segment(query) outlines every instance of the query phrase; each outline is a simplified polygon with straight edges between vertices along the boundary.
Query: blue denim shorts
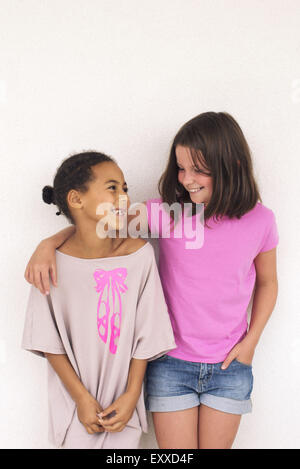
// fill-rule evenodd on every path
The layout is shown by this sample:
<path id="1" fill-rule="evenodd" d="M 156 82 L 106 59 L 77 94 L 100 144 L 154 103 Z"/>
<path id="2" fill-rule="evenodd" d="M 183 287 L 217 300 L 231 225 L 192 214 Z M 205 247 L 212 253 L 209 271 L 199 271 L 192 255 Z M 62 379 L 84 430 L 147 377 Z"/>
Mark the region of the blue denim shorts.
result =
<path id="1" fill-rule="evenodd" d="M 250 397 L 253 386 L 252 366 L 233 360 L 227 369 L 221 370 L 222 362 L 213 364 L 193 362 L 178 359 L 168 355 L 164 355 L 155 360 L 148 362 L 145 378 L 145 399 L 146 409 L 151 412 L 166 412 L 183 410 L 204 404 L 210 407 L 227 413 L 238 414 L 244 414 L 252 411 L 252 403 Z"/>

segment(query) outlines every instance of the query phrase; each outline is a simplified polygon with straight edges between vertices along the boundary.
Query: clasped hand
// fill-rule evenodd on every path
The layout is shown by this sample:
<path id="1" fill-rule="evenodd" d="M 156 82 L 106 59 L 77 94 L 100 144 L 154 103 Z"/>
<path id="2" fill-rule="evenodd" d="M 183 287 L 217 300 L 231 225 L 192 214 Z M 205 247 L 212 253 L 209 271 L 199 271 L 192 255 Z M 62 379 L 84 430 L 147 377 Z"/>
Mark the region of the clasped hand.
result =
<path id="1" fill-rule="evenodd" d="M 132 394 L 125 392 L 115 401 L 108 407 L 104 409 L 100 406 L 97 400 L 90 395 L 83 396 L 77 403 L 77 412 L 79 420 L 85 428 L 88 433 L 91 434 L 103 432 L 119 432 L 123 430 L 131 417 L 136 406 L 136 400 Z"/>
<path id="2" fill-rule="evenodd" d="M 125 392 L 114 402 L 108 407 L 104 410 L 98 414 L 99 421 L 105 431 L 110 432 L 119 432 L 123 430 L 131 417 L 133 413 L 136 406 L 136 400 L 134 396 L 128 392 Z M 110 414 L 114 414 L 112 415 L 109 417 Z"/>

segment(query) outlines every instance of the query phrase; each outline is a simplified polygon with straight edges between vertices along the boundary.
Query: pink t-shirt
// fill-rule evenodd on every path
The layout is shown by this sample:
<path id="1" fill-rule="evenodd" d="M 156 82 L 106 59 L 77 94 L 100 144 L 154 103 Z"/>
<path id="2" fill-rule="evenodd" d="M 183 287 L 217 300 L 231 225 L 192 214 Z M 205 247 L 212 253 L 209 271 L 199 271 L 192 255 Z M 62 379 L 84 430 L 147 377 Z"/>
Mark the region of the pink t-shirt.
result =
<path id="1" fill-rule="evenodd" d="M 254 260 L 258 254 L 275 248 L 279 239 L 274 212 L 259 202 L 254 208 L 239 219 L 231 219 L 224 217 L 219 223 L 212 219 L 206 221 L 211 228 L 204 227 L 204 237 L 202 247 L 194 249 L 186 249 L 186 242 L 191 237 L 185 229 L 181 238 L 177 238 L 171 235 L 169 238 L 161 237 L 166 222 L 171 220 L 164 210 L 158 209 L 163 199 L 157 198 L 147 200 L 148 223 L 152 236 L 158 235 L 159 251 L 159 272 L 177 347 L 167 354 L 173 357 L 193 362 L 216 363 L 223 361 L 229 352 L 243 337 L 247 330 L 247 311 L 255 283 L 256 275 Z M 194 223 L 195 217 L 184 218 L 184 223 Z M 156 215 L 162 211 L 164 215 L 160 218 Z"/>

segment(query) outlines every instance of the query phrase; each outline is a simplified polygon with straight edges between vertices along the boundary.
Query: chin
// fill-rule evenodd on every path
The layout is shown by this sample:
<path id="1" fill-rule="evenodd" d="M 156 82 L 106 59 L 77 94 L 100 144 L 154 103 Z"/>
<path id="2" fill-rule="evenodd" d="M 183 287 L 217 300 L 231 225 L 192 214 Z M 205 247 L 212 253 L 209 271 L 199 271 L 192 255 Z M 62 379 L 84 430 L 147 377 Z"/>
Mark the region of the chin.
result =
<path id="1" fill-rule="evenodd" d="M 190 196 L 190 198 L 192 202 L 197 204 L 204 203 L 205 203 L 205 201 L 203 197 L 197 196 L 199 197 L 195 196 Z"/>

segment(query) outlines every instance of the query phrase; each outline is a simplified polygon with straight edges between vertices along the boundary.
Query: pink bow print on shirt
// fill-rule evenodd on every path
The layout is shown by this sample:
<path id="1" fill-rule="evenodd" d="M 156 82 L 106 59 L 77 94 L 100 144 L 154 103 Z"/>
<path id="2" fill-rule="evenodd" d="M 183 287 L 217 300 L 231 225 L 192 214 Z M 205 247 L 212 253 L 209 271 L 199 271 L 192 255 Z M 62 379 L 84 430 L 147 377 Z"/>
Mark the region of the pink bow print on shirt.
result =
<path id="1" fill-rule="evenodd" d="M 97 284 L 95 288 L 98 293 L 100 293 L 97 309 L 97 324 L 99 336 L 104 343 L 107 343 L 109 325 L 110 323 L 111 329 L 110 342 L 109 349 L 111 353 L 115 354 L 117 349 L 117 344 L 120 333 L 122 314 L 121 292 L 123 293 L 128 289 L 124 282 L 127 275 L 127 269 L 123 268 L 118 268 L 110 271 L 106 271 L 102 269 L 96 269 L 94 273 L 94 279 L 96 280 Z M 112 292 L 112 300 L 113 310 L 109 322 L 110 309 L 109 300 L 110 296 L 110 292 Z M 116 307 L 116 295 L 118 300 L 118 307 Z"/>

